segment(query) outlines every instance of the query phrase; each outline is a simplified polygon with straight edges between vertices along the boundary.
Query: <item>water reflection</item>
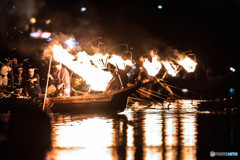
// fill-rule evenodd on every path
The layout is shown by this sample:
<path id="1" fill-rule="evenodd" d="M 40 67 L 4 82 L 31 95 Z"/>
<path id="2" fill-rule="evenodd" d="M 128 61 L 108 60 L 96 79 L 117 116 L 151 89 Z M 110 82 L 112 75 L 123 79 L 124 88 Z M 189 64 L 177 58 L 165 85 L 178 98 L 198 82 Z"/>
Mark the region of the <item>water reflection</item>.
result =
<path id="1" fill-rule="evenodd" d="M 139 160 L 180 159 L 187 159 L 192 160 L 196 159 L 197 130 L 196 127 L 196 106 L 190 101 L 179 101 L 178 103 L 162 104 L 156 105 L 147 109 L 142 109 L 136 110 L 128 109 L 119 115 L 112 116 L 106 115 L 80 115 L 76 116 L 54 115 L 53 118 L 53 149 L 51 154 L 52 159 L 59 160 L 59 159 L 64 160 L 85 159 L 89 160 L 94 159 L 102 159 L 106 160 L 111 159 L 116 160 L 120 159 L 127 160 L 135 159 Z"/>

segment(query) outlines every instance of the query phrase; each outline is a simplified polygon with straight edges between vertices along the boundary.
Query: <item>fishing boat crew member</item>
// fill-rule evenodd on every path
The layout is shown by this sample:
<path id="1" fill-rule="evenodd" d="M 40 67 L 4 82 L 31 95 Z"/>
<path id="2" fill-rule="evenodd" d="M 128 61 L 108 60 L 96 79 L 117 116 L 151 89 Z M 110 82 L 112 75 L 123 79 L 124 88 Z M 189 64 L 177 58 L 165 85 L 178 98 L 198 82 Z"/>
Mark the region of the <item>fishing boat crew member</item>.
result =
<path id="1" fill-rule="evenodd" d="M 128 76 L 129 76 L 129 82 L 132 83 L 141 83 L 139 84 L 147 82 L 148 76 L 148 75 L 145 68 L 142 66 L 135 66 L 133 70 L 130 72 Z"/>
<path id="2" fill-rule="evenodd" d="M 26 77 L 23 72 L 23 68 L 21 67 L 19 67 L 18 70 L 18 74 L 16 74 L 14 80 L 14 85 L 15 83 L 17 93 L 18 93 L 22 94 L 23 92 L 22 93 L 24 86 L 24 81 L 23 81 Z"/>
<path id="3" fill-rule="evenodd" d="M 13 75 L 18 74 L 18 69 L 21 68 L 22 68 L 23 64 L 24 63 L 20 63 L 19 65 L 17 58 L 13 58 L 13 61 L 12 59 L 13 65 L 12 63 L 13 67 L 12 65 L 13 69 L 13 74 L 15 74 Z"/>
<path id="4" fill-rule="evenodd" d="M 40 78 L 40 76 L 38 74 L 34 73 L 34 69 L 33 68 L 29 68 L 31 69 L 28 69 L 28 74 L 25 88 L 26 92 L 26 96 L 31 96 L 32 98 L 41 96 Z"/>
<path id="5" fill-rule="evenodd" d="M 54 85 L 57 89 L 57 92 L 58 96 L 63 97 L 70 97 L 71 84 L 70 83 L 70 76 L 68 70 L 66 68 L 62 67 L 62 64 L 60 63 L 56 63 L 55 66 L 54 66 L 56 71 L 55 72 L 53 75 L 54 76 L 50 75 L 49 76 L 49 77 Z"/>
<path id="6" fill-rule="evenodd" d="M 5 92 L 6 91 L 6 87 L 8 84 L 8 74 L 11 70 L 10 63 L 12 62 L 8 61 L 5 63 L 6 64 L 2 66 L 0 72 L 0 90 L 2 90 L 2 84 Z"/>
<path id="7" fill-rule="evenodd" d="M 14 75 L 10 78 L 12 78 L 12 82 L 13 82 L 15 83 L 11 85 L 14 85 L 11 87 L 16 86 L 16 81 L 18 81 L 19 70 L 17 69 L 22 68 L 23 64 L 24 63 L 19 64 L 17 58 L 13 58 L 12 63 L 11 67 L 12 65 L 12 71 L 13 71 L 12 75 Z"/>

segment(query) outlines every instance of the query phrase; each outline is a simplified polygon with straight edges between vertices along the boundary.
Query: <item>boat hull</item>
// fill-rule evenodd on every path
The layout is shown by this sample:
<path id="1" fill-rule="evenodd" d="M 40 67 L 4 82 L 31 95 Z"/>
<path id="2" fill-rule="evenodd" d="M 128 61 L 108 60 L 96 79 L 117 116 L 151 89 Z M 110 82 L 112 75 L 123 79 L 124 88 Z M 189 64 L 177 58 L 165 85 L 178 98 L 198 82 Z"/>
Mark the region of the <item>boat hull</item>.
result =
<path id="1" fill-rule="evenodd" d="M 75 114 L 84 113 L 116 113 L 124 111 L 126 107 L 128 96 L 138 88 L 138 86 L 134 85 L 136 86 L 133 86 L 118 90 L 105 93 L 103 93 L 95 95 L 88 95 L 72 97 L 50 97 L 46 99 L 46 108 L 48 111 L 62 113 L 77 113 Z"/>

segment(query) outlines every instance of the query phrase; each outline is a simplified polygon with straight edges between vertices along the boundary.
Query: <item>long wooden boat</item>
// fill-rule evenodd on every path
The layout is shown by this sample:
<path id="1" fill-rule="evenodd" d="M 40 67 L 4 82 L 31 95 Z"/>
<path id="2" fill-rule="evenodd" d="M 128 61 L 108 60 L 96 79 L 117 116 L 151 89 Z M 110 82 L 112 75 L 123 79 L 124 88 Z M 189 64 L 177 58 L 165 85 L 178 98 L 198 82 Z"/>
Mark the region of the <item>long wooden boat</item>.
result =
<path id="1" fill-rule="evenodd" d="M 134 85 L 129 87 L 118 90 L 97 94 L 92 94 L 80 96 L 66 97 L 50 97 L 46 98 L 46 109 L 53 112 L 64 113 L 115 113 L 122 112 L 126 108 L 127 100 L 128 96 L 135 91 L 138 87 L 137 85 Z"/>

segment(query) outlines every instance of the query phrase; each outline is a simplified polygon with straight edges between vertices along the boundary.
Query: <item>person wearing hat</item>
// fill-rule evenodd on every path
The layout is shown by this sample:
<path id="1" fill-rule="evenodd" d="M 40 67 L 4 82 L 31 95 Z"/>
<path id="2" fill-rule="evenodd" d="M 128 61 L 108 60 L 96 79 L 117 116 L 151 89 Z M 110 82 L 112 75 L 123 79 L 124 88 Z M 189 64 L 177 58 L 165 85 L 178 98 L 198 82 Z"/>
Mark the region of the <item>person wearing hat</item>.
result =
<path id="1" fill-rule="evenodd" d="M 18 68 L 22 68 L 23 63 L 20 63 L 19 65 L 17 58 L 13 58 L 12 63 L 12 64 L 13 78 L 12 76 L 14 84 L 16 82 L 18 78 Z"/>
<path id="2" fill-rule="evenodd" d="M 31 96 L 29 97 L 33 97 L 32 98 L 41 96 L 41 90 L 40 81 L 40 77 L 39 75 L 35 73 L 33 68 L 29 68 L 31 69 L 28 69 L 28 73 L 25 87 L 26 95 L 27 97 Z"/>
<path id="3" fill-rule="evenodd" d="M 54 76 L 50 75 L 49 76 L 49 77 L 56 88 L 57 88 L 58 96 L 63 97 L 70 97 L 71 84 L 70 83 L 70 76 L 68 70 L 66 68 L 62 67 L 62 64 L 60 63 L 56 63 L 54 67 L 55 69 L 55 73 L 52 75 Z"/>
<path id="4" fill-rule="evenodd" d="M 5 65 L 2 66 L 0 72 L 0 90 L 2 90 L 2 85 L 4 87 L 4 91 L 6 91 L 6 87 L 8 84 L 8 73 L 11 72 L 11 67 L 10 66 L 11 62 L 9 61 L 8 60 L 5 64 Z"/>
<path id="5" fill-rule="evenodd" d="M 22 86 L 23 84 L 23 78 L 25 78 L 25 77 L 23 73 L 23 68 L 21 67 L 19 67 L 17 71 L 17 72 L 14 77 L 15 77 L 14 80 L 14 85 L 18 87 L 18 86 Z"/>
<path id="6" fill-rule="evenodd" d="M 23 68 L 21 67 L 19 67 L 18 70 L 18 74 L 15 75 L 14 81 L 14 85 L 15 85 L 17 89 L 16 90 L 17 93 L 20 93 L 20 91 L 22 95 L 23 92 L 22 91 L 24 87 L 24 83 L 23 82 L 25 81 L 23 81 L 26 77 L 23 72 Z"/>

